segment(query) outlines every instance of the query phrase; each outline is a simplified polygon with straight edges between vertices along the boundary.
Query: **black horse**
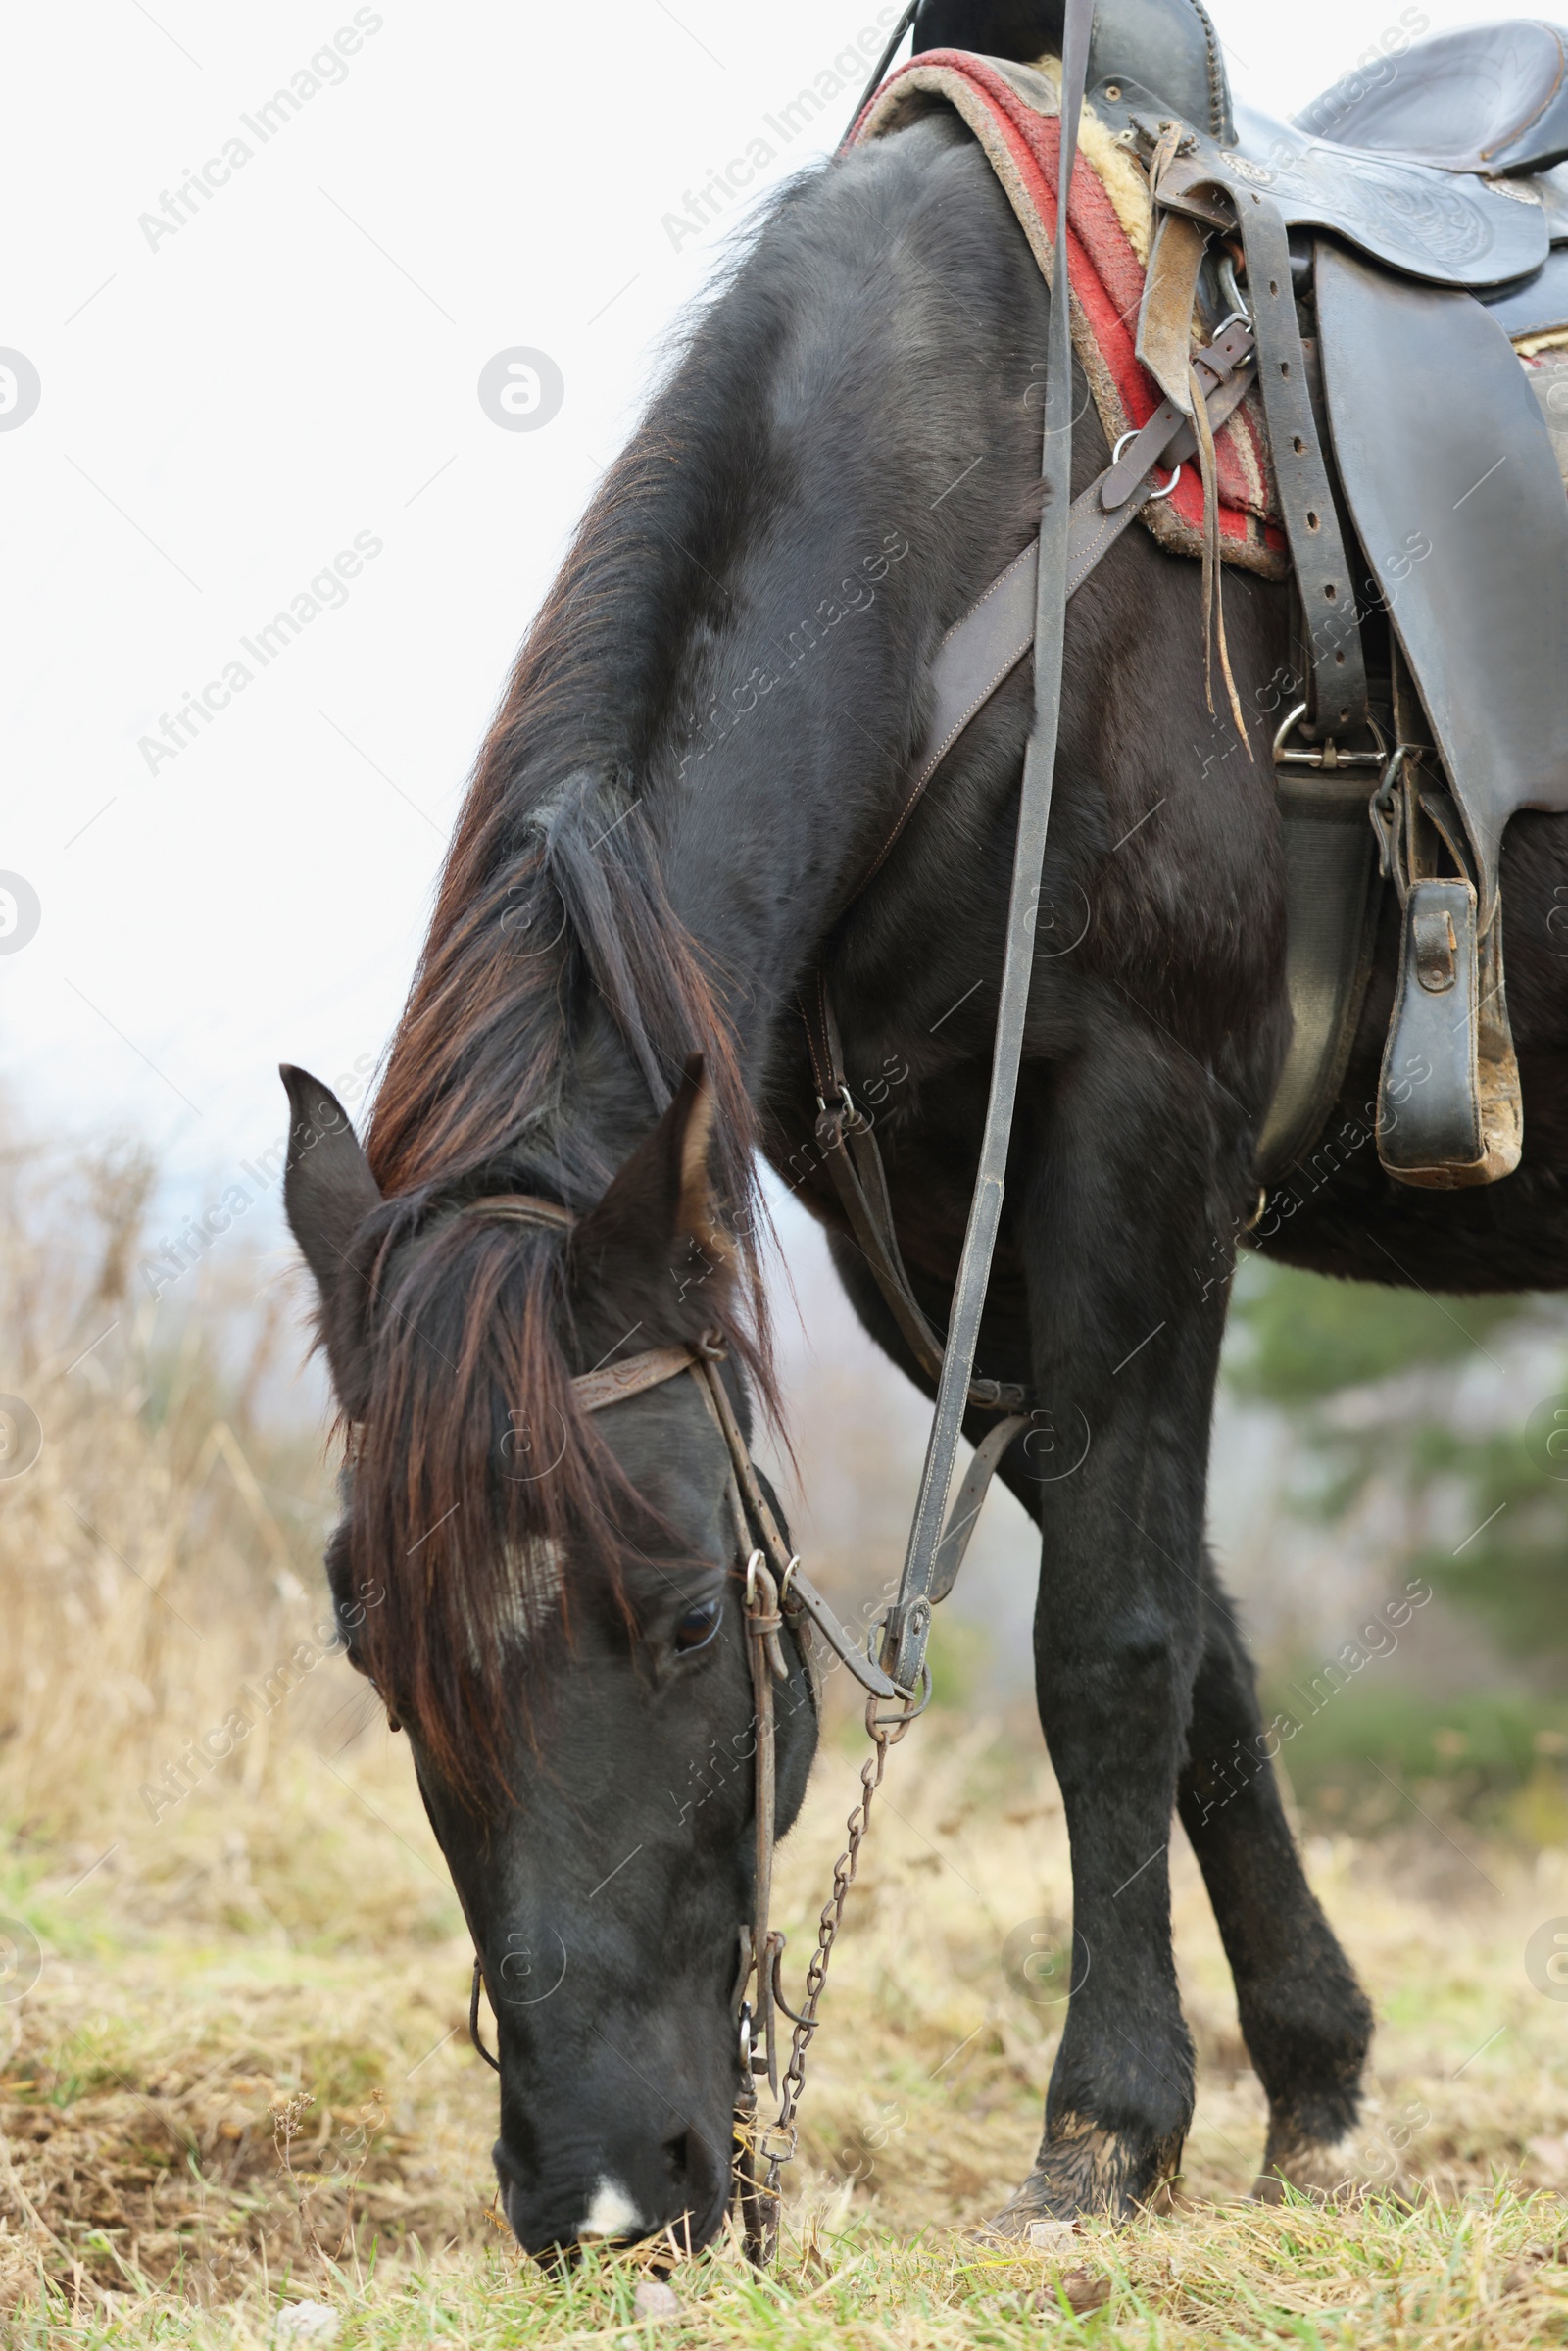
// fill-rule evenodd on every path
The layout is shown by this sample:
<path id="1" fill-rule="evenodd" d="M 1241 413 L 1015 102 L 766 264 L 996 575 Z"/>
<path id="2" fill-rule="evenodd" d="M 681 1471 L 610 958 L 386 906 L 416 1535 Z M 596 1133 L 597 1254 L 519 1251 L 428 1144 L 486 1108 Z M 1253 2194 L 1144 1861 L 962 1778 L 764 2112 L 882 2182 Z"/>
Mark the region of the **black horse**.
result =
<path id="1" fill-rule="evenodd" d="M 840 1274 L 869 1331 L 922 1387 L 822 1174 L 799 991 L 821 967 L 840 1012 L 852 1087 L 895 1068 L 878 1123 L 902 1249 L 928 1316 L 946 1317 L 982 1127 L 1029 689 L 1026 663 L 960 739 L 870 888 L 844 912 L 901 802 L 939 637 L 1036 531 L 1047 290 L 987 163 L 956 121 L 932 117 L 793 182 L 771 206 L 597 498 L 520 657 L 467 799 L 364 1154 L 329 1095 L 295 1071 L 287 1210 L 319 1288 L 325 1347 L 349 1438 L 350 1488 L 328 1567 L 357 1659 L 405 1726 L 499 2015 L 502 2194 L 524 2247 L 716 2230 L 729 2193 L 737 1927 L 752 1899 L 751 1705 L 720 1439 L 694 1381 L 678 1378 L 588 1422 L 569 1383 L 608 1355 L 722 1333 L 736 1411 L 769 1400 L 766 1331 L 758 1311 L 754 1148 L 826 1225 Z M 1258 1200 L 1253 1146 L 1287 1044 L 1281 848 L 1267 739 L 1291 645 L 1288 591 L 1250 576 L 1226 579 L 1227 636 L 1252 755 L 1206 707 L 1200 570 L 1129 531 L 1070 607 L 1061 750 L 1019 1104 L 979 1364 L 1085 1418 L 1093 1443 L 1074 1475 L 1044 1480 L 1016 1445 L 1003 1472 L 1039 1523 L 1038 1706 L 1070 1824 L 1079 1974 L 1051 2081 L 1040 2157 L 1007 2221 L 1144 2205 L 1177 2167 L 1193 2104 L 1193 2054 L 1171 1964 L 1167 1845 L 1178 1813 L 1205 1875 L 1270 2117 L 1263 2175 L 1305 2184 L 1340 2178 L 1372 2024 L 1368 2003 L 1305 1882 L 1278 1795 L 1247 1653 L 1203 1544 L 1208 1431 L 1231 1266 Z M 1525 1093 L 1525 1162 L 1490 1190 L 1437 1195 L 1392 1184 L 1367 1138 L 1289 1219 L 1276 1202 L 1256 1232 L 1275 1254 L 1336 1273 L 1467 1291 L 1568 1283 L 1568 1017 L 1548 916 L 1568 884 L 1568 832 L 1526 814 L 1506 843 L 1510 999 Z M 780 1833 L 799 1807 L 816 1734 L 808 1665 L 793 1645 L 780 1704 Z M 1335 1130 L 1372 1099 L 1394 978 L 1393 908 Z M 1074 458 L 1080 483 L 1107 462 L 1087 397 Z M 555 1229 L 508 1211 L 519 1194 L 570 1210 Z"/>

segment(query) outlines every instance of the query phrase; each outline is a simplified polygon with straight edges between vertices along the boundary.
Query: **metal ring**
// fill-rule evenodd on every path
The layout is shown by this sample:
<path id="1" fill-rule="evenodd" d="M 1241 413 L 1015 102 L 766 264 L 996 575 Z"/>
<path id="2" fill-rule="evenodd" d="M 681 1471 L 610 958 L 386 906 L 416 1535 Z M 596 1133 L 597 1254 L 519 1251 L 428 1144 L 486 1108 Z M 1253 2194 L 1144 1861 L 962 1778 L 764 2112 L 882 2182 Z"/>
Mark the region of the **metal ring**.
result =
<path id="1" fill-rule="evenodd" d="M 759 1568 L 766 1565 L 763 1551 L 760 1547 L 753 1550 L 748 1558 L 746 1572 L 745 1606 L 749 1612 L 757 1607 L 757 1576 Z"/>
<path id="2" fill-rule="evenodd" d="M 1238 283 L 1235 260 L 1229 251 L 1222 251 L 1218 262 L 1216 273 L 1222 297 L 1231 305 L 1231 314 L 1215 331 L 1216 335 L 1224 331 L 1226 326 L 1240 319 L 1251 325 L 1251 317 Z"/>
<path id="3" fill-rule="evenodd" d="M 922 1661 L 920 1690 L 917 1703 L 913 1693 L 905 1691 L 900 1685 L 900 1694 L 905 1700 L 905 1706 L 897 1713 L 885 1714 L 874 1712 L 875 1700 L 871 1702 L 873 1711 L 871 1717 L 878 1726 L 891 1729 L 901 1726 L 906 1729 L 927 1709 L 931 1702 L 933 1684 L 929 1662 Z"/>
<path id="4" fill-rule="evenodd" d="M 1168 483 L 1163 489 L 1150 493 L 1147 503 L 1158 503 L 1170 497 L 1181 478 L 1183 467 L 1179 464 L 1175 468 Z M 1111 455 L 1112 468 L 1119 461 L 1123 450 L 1132 442 L 1136 441 L 1142 428 L 1134 428 L 1122 434 L 1114 445 Z"/>

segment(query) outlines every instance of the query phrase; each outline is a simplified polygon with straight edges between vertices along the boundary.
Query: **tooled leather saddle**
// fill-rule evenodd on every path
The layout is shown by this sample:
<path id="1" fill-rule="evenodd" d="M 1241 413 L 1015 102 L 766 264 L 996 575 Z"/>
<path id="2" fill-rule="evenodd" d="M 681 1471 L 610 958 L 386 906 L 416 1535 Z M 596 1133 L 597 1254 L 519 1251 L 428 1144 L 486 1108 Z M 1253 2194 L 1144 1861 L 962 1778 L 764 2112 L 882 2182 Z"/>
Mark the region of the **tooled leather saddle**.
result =
<path id="1" fill-rule="evenodd" d="M 1198 0 L 1099 0 L 1087 74 L 1090 108 L 1149 174 L 1154 212 L 1136 353 L 1166 398 L 1131 452 L 1096 486 L 1104 507 L 1137 510 L 1154 495 L 1158 430 L 1173 455 L 1203 435 L 1194 387 L 1227 415 L 1211 384 L 1237 357 L 1255 367 L 1296 592 L 1298 690 L 1274 739 L 1287 862 L 1293 1047 L 1259 1143 L 1259 1173 L 1274 1183 L 1304 1164 L 1339 1091 L 1362 1000 L 1382 884 L 1396 888 L 1403 914 L 1400 973 L 1379 1093 L 1378 1145 L 1385 1168 L 1400 1182 L 1442 1189 L 1496 1181 L 1519 1162 L 1523 1119 L 1503 984 L 1499 845 L 1516 808 L 1568 812 L 1568 510 L 1544 402 L 1513 345 L 1568 331 L 1568 32 L 1535 20 L 1470 27 L 1379 55 L 1282 124 L 1234 100 L 1215 28 Z M 1062 0 L 926 0 L 914 13 L 914 48 L 973 51 L 1032 106 L 1051 103 L 1035 68 L 1058 48 Z M 939 757 L 985 698 L 1010 603 L 1022 610 L 1012 567 L 946 639 L 935 672 L 931 751 Z M 1240 285 L 1246 324 L 1202 342 Z"/>

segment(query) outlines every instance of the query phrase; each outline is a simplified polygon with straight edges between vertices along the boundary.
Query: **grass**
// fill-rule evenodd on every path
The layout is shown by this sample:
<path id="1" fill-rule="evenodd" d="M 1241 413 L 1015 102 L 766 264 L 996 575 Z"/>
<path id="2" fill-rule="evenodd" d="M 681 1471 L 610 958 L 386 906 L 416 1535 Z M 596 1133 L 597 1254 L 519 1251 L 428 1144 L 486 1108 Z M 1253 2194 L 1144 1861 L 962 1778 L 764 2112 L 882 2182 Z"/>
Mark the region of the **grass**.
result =
<path id="1" fill-rule="evenodd" d="M 627 2260 L 594 2258 L 547 2291 L 492 2248 L 462 2264 L 420 2265 L 395 2277 L 329 2279 L 343 2345 L 720 2344 L 936 2351 L 971 2343 L 1006 2351 L 1041 2342 L 1160 2346 L 1344 2345 L 1374 2351 L 1390 2346 L 1537 2345 L 1560 2341 L 1568 2322 L 1568 2276 L 1552 2238 L 1558 2213 L 1500 2194 L 1454 2222 L 1436 2208 L 1365 2210 L 1348 2219 L 1297 2207 L 1166 2224 L 1160 2238 L 1087 2229 L 1068 2271 L 1053 2259 L 1004 2259 L 958 2242 L 890 2245 L 864 2227 L 788 2246 L 775 2275 L 760 2278 L 728 2248 L 703 2257 L 681 2280 L 685 2301 L 674 2323 L 638 2324 L 633 2299 L 638 2273 Z M 113 2314 L 49 2324 L 49 2343 L 267 2342 L 269 2301 L 207 2321 L 130 2292 L 119 2297 Z M 18 2327 L 16 2342 L 47 2339 Z"/>
<path id="2" fill-rule="evenodd" d="M 275 1311 L 237 1317 L 211 1285 L 152 1314 L 133 1281 L 137 1165 L 113 1153 L 94 1162 L 0 1164 L 0 1226 L 11 1225 L 0 1385 L 37 1411 L 45 1445 L 0 1492 L 0 2341 L 18 2346 L 268 2345 L 288 2304 L 325 2304 L 341 2345 L 841 2346 L 1208 2345 L 1519 2346 L 1568 2341 L 1568 2006 L 1539 1987 L 1526 1961 L 1533 1935 L 1568 1911 L 1568 1838 L 1446 1808 L 1436 1782 L 1349 1830 L 1307 1825 L 1308 1871 L 1375 1997 L 1381 2021 L 1361 2152 L 1374 2191 L 1348 2208 L 1245 2201 L 1263 2140 L 1263 2101 L 1240 2041 L 1224 1959 L 1193 1862 L 1178 1835 L 1172 1865 L 1178 1958 L 1199 2058 L 1199 2104 L 1173 2209 L 1119 2230 L 1095 2223 L 1022 2255 L 975 2234 L 1030 2164 L 1060 2019 L 1052 1981 L 1017 1964 L 1067 1934 L 1070 1879 L 1059 1801 L 1033 1724 L 938 1706 L 897 1752 L 833 1968 L 777 2272 L 753 2276 L 729 2241 L 671 2273 L 680 2313 L 656 2325 L 634 2303 L 655 2255 L 592 2257 L 555 2277 L 522 2260 L 493 2210 L 494 2080 L 466 2045 L 468 1944 L 407 1763 L 365 1687 L 319 1641 L 318 1549 L 331 1505 L 326 1466 L 262 1403 L 296 1342 Z M 780 1870 L 777 1900 L 797 1973 L 839 1843 L 859 1755 L 853 1724 L 835 1726 Z M 190 1748 L 243 1703 L 251 1719 L 226 1757 Z"/>
<path id="3" fill-rule="evenodd" d="M 778 2273 L 759 2280 L 727 2244 L 674 2274 L 684 2315 L 658 2334 L 673 2344 L 1023 2345 L 1042 2334 L 1112 2344 L 1525 2344 L 1568 2340 L 1564 2009 L 1529 1982 L 1523 1952 L 1536 1926 L 1568 1908 L 1568 1863 L 1489 1845 L 1467 1860 L 1424 1830 L 1402 1845 L 1311 1838 L 1311 1874 L 1372 1989 L 1382 2020 L 1362 2152 L 1368 2177 L 1398 2185 L 1347 2210 L 1243 2202 L 1262 2143 L 1263 2102 L 1238 2038 L 1223 1959 L 1191 1857 L 1175 1855 L 1177 1949 L 1200 2060 L 1199 2104 L 1176 2210 L 1121 2230 L 1091 2223 L 1064 2244 L 1019 2259 L 971 2233 L 1029 2166 L 1059 2016 L 1011 1962 L 1020 1930 L 1061 1931 L 1068 1896 L 1066 1842 L 1048 1767 L 957 1718 L 937 1716 L 901 1752 L 838 1952 Z M 398 1742 L 376 1731 L 326 1769 L 299 1750 L 265 1797 L 214 1782 L 174 1823 L 124 1831 L 111 1858 L 73 1894 L 79 1854 L 31 1875 L 13 1913 L 38 1933 L 43 1972 L 13 2019 L 0 2094 L 10 2164 L 0 2257 L 14 2344 L 266 2343 L 284 2302 L 329 2303 L 346 2344 L 652 2342 L 630 2303 L 646 2260 L 600 2258 L 553 2278 L 520 2258 L 496 2221 L 487 2156 L 496 2093 L 465 2034 L 468 1950 Z M 826 1878 L 855 1765 L 847 1729 L 831 1745 L 783 1870 L 780 1899 L 796 1952 Z M 1108 2298 L 1083 2315 L 1062 2304 L 1061 2282 Z"/>

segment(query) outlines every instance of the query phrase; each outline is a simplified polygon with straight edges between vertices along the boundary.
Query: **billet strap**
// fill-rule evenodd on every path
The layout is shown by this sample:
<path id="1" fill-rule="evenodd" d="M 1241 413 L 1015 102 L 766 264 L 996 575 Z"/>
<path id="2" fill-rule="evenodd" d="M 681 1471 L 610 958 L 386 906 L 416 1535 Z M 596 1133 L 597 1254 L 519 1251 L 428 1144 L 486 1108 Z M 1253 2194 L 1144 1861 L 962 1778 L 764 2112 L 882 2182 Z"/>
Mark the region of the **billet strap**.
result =
<path id="1" fill-rule="evenodd" d="M 935 770 L 973 719 L 1032 648 L 1038 594 L 1039 541 L 1033 539 L 943 638 L 931 666 L 932 710 L 925 738 L 896 819 L 848 903 L 858 897 L 880 869 L 906 827 Z M 1199 446 L 1192 422 L 1168 398 L 1156 410 L 1121 456 L 1083 492 L 1070 509 L 1067 592 L 1070 599 L 1155 493 L 1154 470 L 1190 462 Z M 1251 328 L 1238 319 L 1193 358 L 1193 365 L 1209 388 L 1205 403 L 1211 427 L 1216 432 L 1240 405 L 1253 381 Z"/>
<path id="2" fill-rule="evenodd" d="M 1065 0 L 1054 265 L 1048 332 L 1042 471 L 1045 500 L 1041 531 L 1034 643 L 1034 716 L 1025 752 L 990 1090 L 976 1183 L 957 1276 L 933 1422 L 898 1596 L 884 1626 L 883 1664 L 905 1691 L 921 1687 L 932 1591 L 1001 1214 L 1035 946 L 1035 933 L 1060 721 L 1064 627 L 1068 581 L 1073 399 L 1068 253 L 1069 191 L 1094 17 L 1094 0 Z"/>
<path id="3" fill-rule="evenodd" d="M 1121 455 L 1077 503 L 1075 512 L 1096 492 L 1102 509 L 1110 514 L 1136 495 L 1140 510 L 1154 490 L 1150 475 L 1154 465 L 1184 464 L 1196 454 L 1198 443 L 1191 413 L 1169 398 L 1164 399 Z M 1190 366 L 1203 386 L 1210 429 L 1217 434 L 1253 384 L 1254 340 L 1250 320 L 1238 317 L 1227 321 L 1211 343 L 1190 353 Z M 1074 590 L 1087 575 L 1087 568 L 1071 580 Z M 1074 555 L 1077 562 L 1080 550 L 1075 539 Z"/>
<path id="4" fill-rule="evenodd" d="M 1352 571 L 1341 530 L 1315 418 L 1297 311 L 1287 230 L 1278 207 L 1258 189 L 1238 189 L 1235 199 L 1247 268 L 1247 284 L 1258 345 L 1260 387 L 1279 497 L 1304 619 L 1311 688 L 1308 717 L 1319 735 L 1342 742 L 1367 727 L 1368 693 Z"/>
<path id="5" fill-rule="evenodd" d="M 1228 232 L 1234 217 L 1247 265 L 1247 286 L 1258 347 L 1258 374 L 1276 483 L 1305 625 L 1310 685 L 1309 721 L 1320 736 L 1342 741 L 1367 726 L 1368 694 L 1352 572 L 1334 501 L 1311 395 L 1311 383 L 1299 329 L 1287 226 L 1276 201 L 1257 187 L 1235 187 L 1213 148 L 1191 133 L 1160 175 L 1155 204 Z"/>
<path id="6" fill-rule="evenodd" d="M 1168 401 L 1184 416 L 1191 416 L 1193 404 L 1190 384 L 1191 335 L 1200 275 L 1211 232 L 1203 225 L 1180 214 L 1155 210 L 1153 236 L 1138 322 L 1136 353 L 1141 364 L 1147 368 Z"/>

